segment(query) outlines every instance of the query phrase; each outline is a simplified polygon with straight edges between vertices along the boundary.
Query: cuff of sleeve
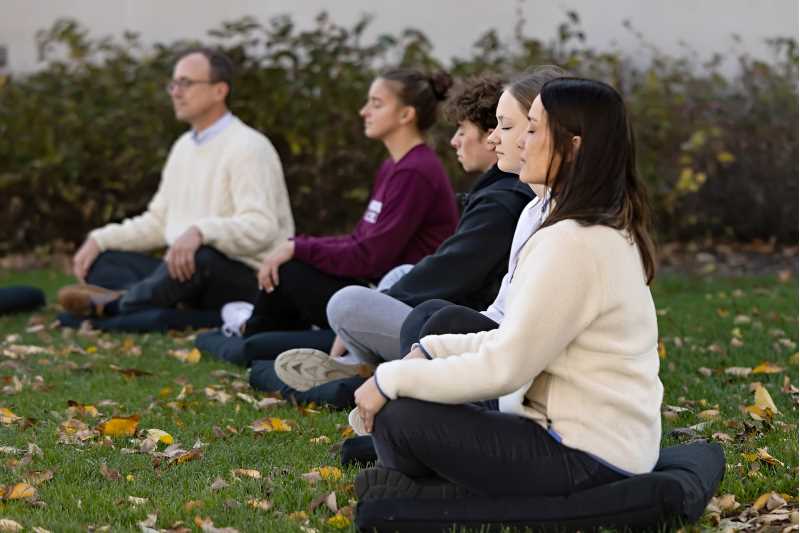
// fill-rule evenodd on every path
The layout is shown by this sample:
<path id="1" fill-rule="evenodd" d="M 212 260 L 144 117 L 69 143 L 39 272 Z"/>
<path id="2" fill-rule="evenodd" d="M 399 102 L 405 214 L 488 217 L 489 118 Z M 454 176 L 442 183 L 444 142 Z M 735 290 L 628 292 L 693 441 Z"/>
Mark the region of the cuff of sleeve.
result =
<path id="1" fill-rule="evenodd" d="M 401 361 L 393 361 L 384 363 L 378 366 L 374 374 L 375 382 L 378 389 L 383 396 L 388 400 L 392 400 L 396 399 L 396 388 L 393 383 L 392 378 L 392 367 Z"/>
<path id="2" fill-rule="evenodd" d="M 105 252 L 108 248 L 105 243 L 102 237 L 102 233 L 101 229 L 97 229 L 89 232 L 88 238 L 90 238 L 96 242 L 101 252 Z"/>
<path id="3" fill-rule="evenodd" d="M 375 383 L 377 388 L 380 393 L 387 401 L 391 401 L 391 399 L 384 391 L 380 385 L 378 379 L 377 375 L 375 375 Z"/>
<path id="4" fill-rule="evenodd" d="M 428 360 L 432 360 L 433 358 L 428 351 L 421 342 L 419 343 L 414 343 L 411 348 L 412 352 L 414 348 L 419 348 Z"/>
<path id="5" fill-rule="evenodd" d="M 214 225 L 211 223 L 206 221 L 200 220 L 193 224 L 200 232 L 202 236 L 202 243 L 208 245 L 214 245 L 217 239 L 214 233 Z"/>
<path id="6" fill-rule="evenodd" d="M 294 242 L 295 247 L 294 250 L 293 258 L 306 263 L 310 262 L 311 249 L 311 245 L 309 241 L 302 236 L 297 236 L 292 239 Z"/>

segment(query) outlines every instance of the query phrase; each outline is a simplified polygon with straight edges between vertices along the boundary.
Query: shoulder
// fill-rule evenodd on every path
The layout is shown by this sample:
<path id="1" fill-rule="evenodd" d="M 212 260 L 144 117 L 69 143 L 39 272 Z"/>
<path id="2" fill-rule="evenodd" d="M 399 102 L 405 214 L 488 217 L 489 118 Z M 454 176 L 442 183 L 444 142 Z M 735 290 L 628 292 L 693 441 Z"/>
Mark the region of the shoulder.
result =
<path id="1" fill-rule="evenodd" d="M 591 256 L 598 265 L 611 263 L 625 255 L 632 244 L 624 232 L 604 225 L 584 225 L 574 220 L 564 220 L 538 230 L 531 239 L 537 250 L 545 250 L 568 257 L 586 257 Z"/>
<path id="2" fill-rule="evenodd" d="M 516 177 L 503 178 L 482 189 L 470 194 L 467 209 L 471 206 L 486 203 L 498 204 L 510 211 L 516 216 L 533 200 L 535 199 L 535 195 L 529 186 L 520 182 Z"/>
<path id="3" fill-rule="evenodd" d="M 436 179 L 447 176 L 443 165 L 435 151 L 425 144 L 417 145 L 399 161 L 394 166 L 393 173 L 412 173 L 428 179 Z"/>
<path id="4" fill-rule="evenodd" d="M 229 149 L 239 152 L 253 152 L 273 156 L 278 154 L 270 140 L 261 132 L 246 124 L 235 116 L 233 121 L 230 126 Z"/>

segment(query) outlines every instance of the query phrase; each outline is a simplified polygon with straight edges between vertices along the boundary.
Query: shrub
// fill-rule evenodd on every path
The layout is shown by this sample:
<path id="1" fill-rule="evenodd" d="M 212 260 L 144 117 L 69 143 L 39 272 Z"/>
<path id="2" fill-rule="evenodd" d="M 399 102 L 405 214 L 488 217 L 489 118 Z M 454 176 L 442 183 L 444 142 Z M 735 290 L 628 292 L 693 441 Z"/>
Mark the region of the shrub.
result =
<path id="1" fill-rule="evenodd" d="M 738 58 L 739 70 L 733 77 L 721 75 L 721 55 L 699 65 L 685 57 L 671 58 L 650 47 L 652 58 L 644 67 L 619 52 L 600 53 L 585 46 L 578 16 L 570 12 L 555 41 L 547 44 L 518 33 L 512 43 L 504 43 L 491 31 L 477 39 L 471 57 L 453 59 L 450 71 L 458 76 L 490 70 L 510 74 L 540 63 L 557 63 L 579 74 L 605 80 L 620 88 L 629 102 L 638 138 L 641 171 L 650 186 L 662 238 L 719 237 L 745 239 L 774 237 L 787 242 L 798 241 L 797 187 L 797 42 L 779 38 L 771 42 L 778 56 L 772 65 L 757 61 L 742 53 Z M 183 42 L 144 47 L 136 34 L 127 32 L 119 38 L 94 39 L 75 21 L 61 20 L 37 36 L 41 54 L 48 67 L 28 76 L 0 79 L 0 195 L 2 199 L 0 252 L 25 249 L 59 240 L 79 243 L 90 228 L 142 211 L 155 189 L 170 145 L 186 127 L 175 121 L 164 88 L 177 50 L 193 43 Z M 288 17 L 276 17 L 264 25 L 248 17 L 208 32 L 207 44 L 225 49 L 238 66 L 231 106 L 233 112 L 271 138 L 281 155 L 299 232 L 330 233 L 347 230 L 362 212 L 374 172 L 385 153 L 381 144 L 365 139 L 358 112 L 372 78 L 382 67 L 397 63 L 427 68 L 442 67 L 432 56 L 430 43 L 423 34 L 410 28 L 397 36 L 383 35 L 364 43 L 369 17 L 348 28 L 336 24 L 322 13 L 311 30 L 299 31 Z M 458 167 L 447 143 L 452 126 L 439 123 L 430 135 L 460 190 L 471 182 Z"/>

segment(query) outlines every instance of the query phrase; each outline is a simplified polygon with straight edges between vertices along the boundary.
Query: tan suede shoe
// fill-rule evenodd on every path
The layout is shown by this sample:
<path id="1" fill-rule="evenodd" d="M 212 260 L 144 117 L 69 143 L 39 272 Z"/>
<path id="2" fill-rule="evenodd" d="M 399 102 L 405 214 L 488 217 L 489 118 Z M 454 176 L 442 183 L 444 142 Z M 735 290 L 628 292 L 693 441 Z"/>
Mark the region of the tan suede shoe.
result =
<path id="1" fill-rule="evenodd" d="M 103 310 L 105 305 L 119 298 L 122 293 L 101 287 L 87 284 L 76 284 L 61 288 L 58 293 L 58 303 L 69 313 L 80 316 L 103 316 Z"/>

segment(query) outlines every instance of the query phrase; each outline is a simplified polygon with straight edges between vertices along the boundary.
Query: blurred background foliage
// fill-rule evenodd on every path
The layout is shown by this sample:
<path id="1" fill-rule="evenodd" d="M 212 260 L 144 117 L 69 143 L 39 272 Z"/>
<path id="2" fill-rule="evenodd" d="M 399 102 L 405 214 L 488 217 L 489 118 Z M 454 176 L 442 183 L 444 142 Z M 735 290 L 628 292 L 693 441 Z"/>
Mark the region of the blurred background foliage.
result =
<path id="1" fill-rule="evenodd" d="M 347 230 L 361 216 L 375 170 L 386 155 L 381 144 L 365 138 L 358 112 L 374 74 L 387 66 L 402 64 L 426 69 L 447 68 L 455 78 L 492 70 L 511 77 L 537 64 L 558 64 L 578 74 L 608 81 L 625 93 L 637 134 L 640 171 L 647 182 L 654 203 L 660 240 L 722 239 L 727 240 L 775 239 L 789 244 L 798 240 L 798 52 L 796 40 L 773 39 L 774 61 L 765 63 L 734 49 L 736 69 L 724 72 L 721 53 L 702 60 L 689 49 L 684 57 L 665 56 L 637 34 L 648 59 L 636 61 L 619 51 L 601 52 L 587 47 L 577 14 L 570 12 L 559 28 L 559 38 L 547 43 L 523 35 L 521 21 L 511 42 L 503 42 L 493 30 L 477 38 L 470 55 L 445 66 L 434 58 L 429 40 L 416 29 L 366 40 L 367 16 L 351 27 L 340 26 L 322 12 L 313 29 L 299 30 L 287 15 L 262 23 L 251 18 L 228 22 L 209 32 L 205 44 L 224 49 L 239 67 L 230 105 L 234 113 L 270 138 L 281 154 L 299 233 L 333 233 Z M 25 76 L 0 78 L 0 253 L 53 245 L 62 248 L 81 241 L 89 229 L 141 211 L 155 191 L 170 145 L 187 127 L 174 119 L 165 88 L 177 51 L 193 43 L 183 42 L 145 46 L 134 32 L 111 38 L 94 38 L 75 20 L 60 20 L 38 35 L 39 52 L 47 68 Z M 473 179 L 462 172 L 447 144 L 454 126 L 440 122 L 430 134 L 459 191 L 467 189 Z"/>

